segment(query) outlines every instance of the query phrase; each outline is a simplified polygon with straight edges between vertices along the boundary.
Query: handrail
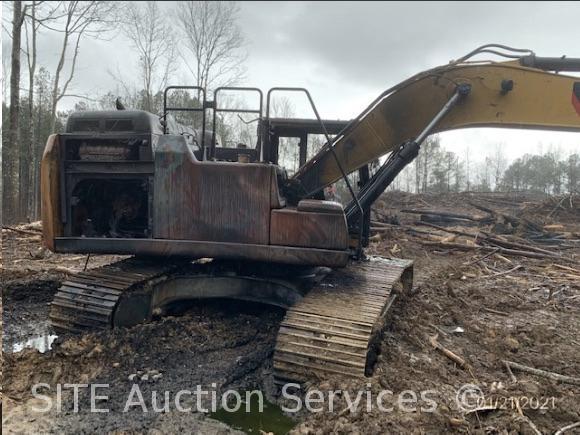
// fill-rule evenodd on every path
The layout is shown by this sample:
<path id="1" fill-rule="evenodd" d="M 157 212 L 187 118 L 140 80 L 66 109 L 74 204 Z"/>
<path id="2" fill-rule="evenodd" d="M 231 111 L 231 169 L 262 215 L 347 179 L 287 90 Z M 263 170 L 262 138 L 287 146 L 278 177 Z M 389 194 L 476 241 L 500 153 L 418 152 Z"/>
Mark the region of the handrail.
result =
<path id="1" fill-rule="evenodd" d="M 167 134 L 167 115 L 168 111 L 183 111 L 202 112 L 202 137 L 200 146 L 203 152 L 204 148 L 205 136 L 205 124 L 206 118 L 205 114 L 206 106 L 206 93 L 205 89 L 199 86 L 169 86 L 165 88 L 164 94 L 163 107 L 163 121 L 164 119 L 163 130 L 164 134 Z M 203 96 L 201 103 L 201 108 L 179 107 L 167 107 L 167 99 L 168 91 L 176 89 L 196 90 L 201 92 Z"/>
<path id="2" fill-rule="evenodd" d="M 356 195 L 337 155 L 332 145 L 332 141 L 324 123 L 321 118 L 312 98 L 308 90 L 304 88 L 296 87 L 273 87 L 267 92 L 266 113 L 266 119 L 269 120 L 270 108 L 270 102 L 271 94 L 276 91 L 289 92 L 301 92 L 305 93 L 316 117 L 321 127 L 329 148 L 332 153 L 343 178 L 347 186 L 353 200 L 359 209 L 361 222 L 359 226 L 359 236 L 357 252 L 357 258 L 359 258 L 362 253 L 362 249 L 363 227 L 362 222 L 364 211 Z"/>
<path id="3" fill-rule="evenodd" d="M 212 131 L 212 142 L 210 148 L 210 158 L 215 157 L 216 137 L 216 117 L 218 112 L 241 113 L 257 113 L 260 119 L 262 117 L 263 101 L 263 93 L 259 88 L 251 87 L 243 87 L 225 86 L 216 88 L 213 95 L 213 112 Z M 260 98 L 259 103 L 259 109 L 219 109 L 218 100 L 217 98 L 220 91 L 227 91 L 230 90 L 256 92 L 258 93 Z M 261 146 L 261 136 L 258 130 L 258 141 L 256 148 L 259 154 Z"/>

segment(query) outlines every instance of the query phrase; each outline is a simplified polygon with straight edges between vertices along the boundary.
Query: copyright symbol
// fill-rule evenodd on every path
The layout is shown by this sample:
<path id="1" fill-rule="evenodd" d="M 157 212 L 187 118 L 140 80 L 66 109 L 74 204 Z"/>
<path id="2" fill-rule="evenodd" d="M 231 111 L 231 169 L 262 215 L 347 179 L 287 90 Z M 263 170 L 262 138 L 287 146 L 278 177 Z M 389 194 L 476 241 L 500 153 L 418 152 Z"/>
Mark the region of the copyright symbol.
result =
<path id="1" fill-rule="evenodd" d="M 465 384 L 459 388 L 456 394 L 456 402 L 460 410 L 465 411 L 471 411 L 477 408 L 479 403 L 484 399 L 484 395 L 481 389 L 477 385 L 471 384 Z"/>

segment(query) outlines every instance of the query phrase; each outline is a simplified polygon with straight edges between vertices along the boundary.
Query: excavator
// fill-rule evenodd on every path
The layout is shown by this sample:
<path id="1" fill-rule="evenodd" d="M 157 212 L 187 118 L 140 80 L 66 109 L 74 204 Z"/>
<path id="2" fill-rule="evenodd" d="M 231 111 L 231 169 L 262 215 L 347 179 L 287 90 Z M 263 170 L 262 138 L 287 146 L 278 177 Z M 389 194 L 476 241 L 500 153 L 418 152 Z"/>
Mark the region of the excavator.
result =
<path id="1" fill-rule="evenodd" d="M 160 115 L 137 110 L 77 112 L 69 116 L 64 133 L 49 136 L 41 162 L 41 196 L 44 246 L 56 253 L 125 255 L 129 258 L 72 275 L 62 283 L 51 304 L 50 321 L 56 332 L 71 333 L 135 325 L 169 312 L 190 299 L 219 298 L 258 302 L 284 308 L 286 312 L 279 329 L 273 359 L 276 382 L 301 382 L 333 375 L 370 376 L 380 348 L 379 343 L 394 302 L 412 295 L 413 265 L 409 260 L 364 256 L 368 241 L 371 206 L 405 166 L 418 155 L 422 142 L 431 134 L 467 127 L 500 127 L 580 131 L 580 78 L 561 73 L 580 70 L 580 59 L 536 56 L 532 51 L 488 43 L 460 58 L 417 74 L 381 93 L 360 115 L 349 121 L 322 120 L 308 90 L 301 88 L 272 88 L 264 97 L 259 88 L 217 88 L 209 99 L 205 89 L 193 86 L 171 86 L 165 92 L 164 109 Z M 216 131 L 216 116 L 236 111 L 257 116 L 256 142 L 252 145 L 223 146 Z M 312 119 L 272 117 L 272 95 L 282 92 L 304 93 L 315 115 Z M 298 140 L 299 168 L 291 177 L 281 165 L 280 147 L 286 138 Z M 256 107 L 232 108 L 225 103 L 224 93 L 233 90 L 255 95 Z M 324 188 L 343 179 L 351 199 L 345 205 L 324 199 Z M 175 106 L 167 95 L 177 90 L 193 91 L 198 105 Z M 202 120 L 198 130 L 182 126 L 173 115 L 178 111 L 190 112 Z M 324 135 L 325 144 L 308 161 L 309 135 Z M 484 54 L 496 60 L 475 60 Z"/>

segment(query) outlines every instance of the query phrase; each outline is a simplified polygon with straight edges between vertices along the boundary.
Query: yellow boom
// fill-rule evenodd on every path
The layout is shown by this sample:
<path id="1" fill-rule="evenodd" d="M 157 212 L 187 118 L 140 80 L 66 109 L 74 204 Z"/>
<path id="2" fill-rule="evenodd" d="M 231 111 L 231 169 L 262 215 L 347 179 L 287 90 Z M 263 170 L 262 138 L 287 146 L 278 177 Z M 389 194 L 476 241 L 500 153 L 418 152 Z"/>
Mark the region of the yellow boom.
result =
<path id="1" fill-rule="evenodd" d="M 341 133 L 331 143 L 345 173 L 350 173 L 377 158 L 395 149 L 401 144 L 417 137 L 447 103 L 460 85 L 467 85 L 471 88 L 468 96 L 462 99 L 434 126 L 430 133 L 469 127 L 500 127 L 580 131 L 580 78 L 558 74 L 539 69 L 538 65 L 547 69 L 561 65 L 561 69 L 577 69 L 580 62 L 575 59 L 556 59 L 551 63 L 541 62 L 533 56 L 528 56 L 505 62 L 468 62 L 462 61 L 439 67 L 420 73 L 385 92 Z M 295 174 L 294 179 L 298 181 L 306 194 L 311 194 L 341 178 L 341 172 L 328 144 Z M 535 68 L 521 64 L 533 64 Z"/>

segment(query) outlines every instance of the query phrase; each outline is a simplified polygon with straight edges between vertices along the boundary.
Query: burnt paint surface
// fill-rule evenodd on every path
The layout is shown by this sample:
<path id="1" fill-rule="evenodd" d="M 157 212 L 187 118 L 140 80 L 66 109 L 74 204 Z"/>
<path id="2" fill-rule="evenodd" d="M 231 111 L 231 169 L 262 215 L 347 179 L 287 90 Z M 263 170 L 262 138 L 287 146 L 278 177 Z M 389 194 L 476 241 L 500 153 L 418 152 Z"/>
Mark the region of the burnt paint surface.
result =
<path id="1" fill-rule="evenodd" d="M 572 99 L 572 103 L 577 113 L 580 115 L 580 82 L 575 82 L 573 86 Z"/>
<path id="2" fill-rule="evenodd" d="M 271 184 L 275 178 L 274 166 L 263 164 L 243 164 L 224 162 L 198 162 L 182 138 L 167 136 L 161 140 L 155 155 L 154 220 L 154 238 L 222 242 L 262 244 L 269 244 Z"/>
<path id="3" fill-rule="evenodd" d="M 197 258 L 206 257 L 239 260 L 257 261 L 271 263 L 336 267 L 343 267 L 347 264 L 349 256 L 348 251 L 268 245 L 259 245 L 243 243 L 208 242 L 203 241 L 181 240 L 106 238 L 68 238 L 60 237 L 55 239 L 56 251 L 66 253 L 85 253 L 173 257 L 182 257 Z"/>
<path id="4" fill-rule="evenodd" d="M 345 216 L 343 213 L 335 214 L 297 211 L 293 209 L 272 210 L 271 229 L 270 237 L 272 245 L 281 245 L 344 250 L 348 249 L 348 234 Z"/>

